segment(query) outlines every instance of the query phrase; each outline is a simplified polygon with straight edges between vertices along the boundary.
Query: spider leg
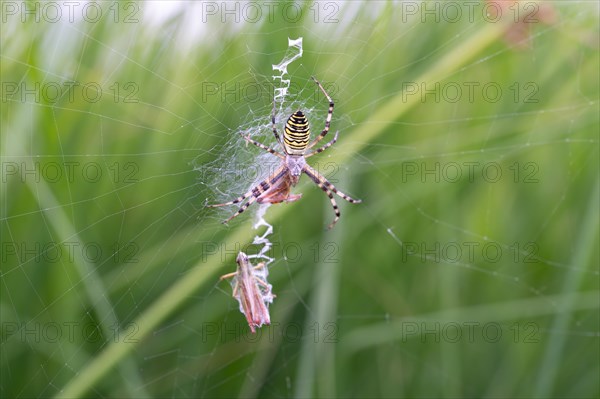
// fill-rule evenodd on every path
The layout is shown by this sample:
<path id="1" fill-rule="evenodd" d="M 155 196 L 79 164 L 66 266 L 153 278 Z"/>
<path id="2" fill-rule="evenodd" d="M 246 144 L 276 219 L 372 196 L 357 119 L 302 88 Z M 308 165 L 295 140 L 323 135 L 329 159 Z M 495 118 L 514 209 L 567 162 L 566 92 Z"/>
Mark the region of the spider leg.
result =
<path id="1" fill-rule="evenodd" d="M 332 140 L 322 147 L 316 150 L 304 155 L 304 158 L 307 158 L 316 154 L 320 153 L 324 151 L 331 146 L 336 143 L 338 136 L 339 132 L 336 132 L 335 136 L 334 136 L 333 140 Z"/>
<path id="2" fill-rule="evenodd" d="M 272 124 L 272 130 L 277 142 L 279 143 L 280 147 L 284 149 L 285 152 L 285 148 L 282 143 L 276 127 L 275 112 L 276 108 L 275 103 L 275 98 L 273 98 L 273 102 L 272 117 L 271 116 Z"/>
<path id="3" fill-rule="evenodd" d="M 225 203 L 215 204 L 207 204 L 206 207 L 211 208 L 225 206 L 235 204 L 243 201 L 247 198 L 253 195 L 254 191 L 256 187 L 239 197 L 231 201 Z"/>
<path id="4" fill-rule="evenodd" d="M 245 194 L 231 201 L 222 204 L 206 205 L 209 207 L 217 207 L 235 204 L 243 201 L 247 198 L 252 196 L 253 197 L 240 207 L 238 211 L 222 223 L 227 223 L 235 217 L 242 213 L 266 191 L 273 185 L 279 181 L 287 172 L 286 166 L 281 166 L 278 170 L 266 179 L 261 182 Z"/>
<path id="5" fill-rule="evenodd" d="M 263 144 L 252 139 L 248 136 L 247 136 L 242 133 L 240 133 L 245 140 L 255 145 L 260 148 L 261 148 L 270 153 L 282 159 L 285 159 L 285 157 L 273 149 Z"/>
<path id="6" fill-rule="evenodd" d="M 331 191 L 328 190 L 323 184 L 323 183 L 314 178 L 308 172 L 307 175 L 309 175 L 322 191 L 324 191 L 329 198 L 330 201 L 335 214 L 335 217 L 333 221 L 329 224 L 328 229 L 330 229 L 336 224 L 339 219 L 341 214 L 338 206 Z"/>
<path id="7" fill-rule="evenodd" d="M 317 185 L 322 186 L 328 190 L 336 194 L 345 200 L 351 203 L 359 203 L 363 202 L 359 199 L 355 199 L 340 191 L 331 183 L 324 177 L 311 167 L 306 164 L 303 169 L 303 172 L 307 174 Z"/>
<path id="8" fill-rule="evenodd" d="M 329 198 L 335 213 L 335 216 L 333 221 L 328 225 L 328 230 L 332 229 L 339 219 L 341 214 L 332 193 L 320 184 L 320 188 L 326 193 Z"/>
<path id="9" fill-rule="evenodd" d="M 334 103 L 332 99 L 317 79 L 313 77 L 311 77 L 315 82 L 328 100 L 329 102 L 329 107 L 328 112 L 325 123 L 325 126 L 323 130 L 307 147 L 307 150 L 311 148 L 324 138 L 328 132 L 330 128 L 330 124 L 334 108 Z"/>
<path id="10" fill-rule="evenodd" d="M 235 213 L 227 219 L 221 223 L 226 224 L 234 218 L 245 211 L 247 208 L 255 202 L 257 197 L 253 195 L 253 197 L 241 206 L 236 213 Z"/>
<path id="11" fill-rule="evenodd" d="M 292 202 L 296 201 L 301 198 L 302 194 L 294 195 L 290 193 L 292 186 L 291 176 L 286 176 L 278 181 L 276 184 L 272 185 L 270 189 L 261 195 L 257 200 L 258 203 L 263 204 L 267 203 L 274 204 L 285 202 Z"/>
<path id="12" fill-rule="evenodd" d="M 266 179 L 261 182 L 256 186 L 246 193 L 239 197 L 231 201 L 225 203 L 217 204 L 210 204 L 205 206 L 211 208 L 225 206 L 235 204 L 241 202 L 252 195 L 257 197 L 265 191 L 269 189 L 272 185 L 285 175 L 285 168 L 282 166 L 274 173 Z"/>
<path id="13" fill-rule="evenodd" d="M 340 217 L 340 213 L 339 208 L 333 196 L 332 192 L 334 192 L 341 197 L 346 200 L 352 203 L 357 203 L 362 201 L 356 200 L 339 191 L 329 182 L 322 176 L 308 165 L 305 165 L 303 172 L 309 176 L 318 186 L 321 190 L 325 192 L 329 198 L 332 206 L 335 213 L 335 217 L 331 224 L 329 224 L 328 229 L 331 229 L 336 224 Z"/>

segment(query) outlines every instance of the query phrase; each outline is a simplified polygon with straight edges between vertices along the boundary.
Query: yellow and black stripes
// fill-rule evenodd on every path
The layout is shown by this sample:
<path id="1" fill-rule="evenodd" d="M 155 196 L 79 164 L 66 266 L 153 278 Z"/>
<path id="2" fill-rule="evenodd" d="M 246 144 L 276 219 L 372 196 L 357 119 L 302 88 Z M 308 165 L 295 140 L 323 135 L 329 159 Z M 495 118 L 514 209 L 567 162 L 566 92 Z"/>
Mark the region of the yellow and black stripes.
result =
<path id="1" fill-rule="evenodd" d="M 285 125 L 281 138 L 277 131 L 275 116 L 275 102 L 271 119 L 273 133 L 278 144 L 283 147 L 284 154 L 254 140 L 242 133 L 245 140 L 276 156 L 281 159 L 281 165 L 273 174 L 243 195 L 229 202 L 207 206 L 216 207 L 240 203 L 248 199 L 232 216 L 222 223 L 226 223 L 243 212 L 255 202 L 266 203 L 293 202 L 300 198 L 301 194 L 295 195 L 290 194 L 291 188 L 296 185 L 301 173 L 305 173 L 328 197 L 335 213 L 335 217 L 329 228 L 333 227 L 340 217 L 340 211 L 334 197 L 334 193 L 350 203 L 360 203 L 361 200 L 352 198 L 340 191 L 324 177 L 306 163 L 305 158 L 322 152 L 336 143 L 338 136 L 338 131 L 332 140 L 316 150 L 308 151 L 325 137 L 329 131 L 334 107 L 334 102 L 319 82 L 313 79 L 329 102 L 329 108 L 323 131 L 309 144 L 310 128 L 307 118 L 300 109 L 289 117 Z"/>
<path id="2" fill-rule="evenodd" d="M 283 139 L 284 148 L 287 154 L 292 155 L 303 155 L 309 143 L 310 129 L 307 119 L 302 111 L 298 110 L 288 118 L 284 130 Z"/>

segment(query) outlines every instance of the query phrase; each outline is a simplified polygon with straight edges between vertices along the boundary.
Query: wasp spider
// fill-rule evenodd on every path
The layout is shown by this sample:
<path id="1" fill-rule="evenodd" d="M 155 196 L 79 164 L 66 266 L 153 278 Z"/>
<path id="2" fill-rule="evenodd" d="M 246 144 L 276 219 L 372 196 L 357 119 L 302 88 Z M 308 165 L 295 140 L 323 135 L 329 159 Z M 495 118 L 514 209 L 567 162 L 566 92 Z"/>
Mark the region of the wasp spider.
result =
<path id="1" fill-rule="evenodd" d="M 232 201 L 220 204 L 208 205 L 210 207 L 217 207 L 239 203 L 249 198 L 239 209 L 236 213 L 222 223 L 226 223 L 245 211 L 253 202 L 264 203 L 271 203 L 290 202 L 298 200 L 302 195 L 290 195 L 291 188 L 297 184 L 302 173 L 306 174 L 329 198 L 335 213 L 335 217 L 329 228 L 331 229 L 339 219 L 340 211 L 332 193 L 334 193 L 350 203 L 361 203 L 360 199 L 354 199 L 338 190 L 334 185 L 306 163 L 306 158 L 322 152 L 332 146 L 338 139 L 338 131 L 332 140 L 323 146 L 311 152 L 306 152 L 321 141 L 329 131 L 334 107 L 334 103 L 323 87 L 313 76 L 312 78 L 329 101 L 329 108 L 324 129 L 313 141 L 309 143 L 310 130 L 308 120 L 300 109 L 289 117 L 285 125 L 282 141 L 275 125 L 275 107 L 272 114 L 272 131 L 278 143 L 283 150 L 284 155 L 269 147 L 250 138 L 241 133 L 245 140 L 280 158 L 282 162 L 273 174 L 246 193 Z"/>

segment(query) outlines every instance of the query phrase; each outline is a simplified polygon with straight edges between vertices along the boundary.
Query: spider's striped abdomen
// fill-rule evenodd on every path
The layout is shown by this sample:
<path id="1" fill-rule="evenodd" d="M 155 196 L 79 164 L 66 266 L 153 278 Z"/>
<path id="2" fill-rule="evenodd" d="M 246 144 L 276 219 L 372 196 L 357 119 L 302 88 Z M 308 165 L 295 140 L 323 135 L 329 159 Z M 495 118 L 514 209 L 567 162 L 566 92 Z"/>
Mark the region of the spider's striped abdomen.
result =
<path id="1" fill-rule="evenodd" d="M 302 111 L 298 110 L 288 118 L 285 127 L 283 137 L 285 152 L 290 155 L 303 155 L 305 152 L 309 142 L 310 130 L 307 118 L 305 116 Z"/>

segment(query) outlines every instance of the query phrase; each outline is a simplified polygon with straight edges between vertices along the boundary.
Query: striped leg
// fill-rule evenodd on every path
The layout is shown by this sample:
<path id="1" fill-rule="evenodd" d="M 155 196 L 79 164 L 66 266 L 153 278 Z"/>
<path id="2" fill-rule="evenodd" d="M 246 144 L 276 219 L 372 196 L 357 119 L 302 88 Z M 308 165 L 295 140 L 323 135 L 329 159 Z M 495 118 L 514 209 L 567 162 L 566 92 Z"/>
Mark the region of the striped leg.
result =
<path id="1" fill-rule="evenodd" d="M 272 130 L 275 137 L 277 141 L 283 149 L 283 146 L 279 135 L 277 131 L 275 117 L 275 108 L 276 110 L 275 101 L 275 97 L 273 100 L 272 120 Z"/>
<path id="2" fill-rule="evenodd" d="M 313 169 L 307 165 L 306 165 L 303 170 L 318 186 L 321 190 L 325 192 L 329 198 L 335 213 L 335 217 L 332 223 L 328 227 L 328 229 L 331 229 L 339 219 L 341 213 L 332 193 L 332 191 L 344 199 L 352 203 L 360 203 L 360 200 L 356 200 L 339 191 L 330 183 L 326 179 Z"/>
<path id="3" fill-rule="evenodd" d="M 320 189 L 324 191 L 329 198 L 333 209 L 335 214 L 335 217 L 333 221 L 329 224 L 328 229 L 331 229 L 336 224 L 339 219 L 341 214 L 339 210 L 339 208 L 335 200 L 333 195 L 322 183 L 317 180 L 313 179 Z"/>
<path id="4" fill-rule="evenodd" d="M 243 195 L 231 201 L 225 203 L 219 204 L 207 205 L 207 207 L 219 207 L 239 203 L 252 196 L 252 198 L 242 205 L 236 213 L 222 223 L 227 223 L 234 218 L 245 211 L 253 203 L 266 191 L 273 185 L 286 175 L 287 171 L 286 166 L 282 166 L 268 178 L 259 183 L 259 184 Z"/>
<path id="5" fill-rule="evenodd" d="M 326 193 L 330 200 L 332 206 L 334 210 L 335 214 L 334 220 L 328 225 L 328 230 L 332 229 L 339 219 L 341 214 L 339 210 L 338 206 L 334 198 L 332 193 L 323 186 L 323 185 L 319 184 L 319 187 Z"/>
<path id="6" fill-rule="evenodd" d="M 340 191 L 331 183 L 310 166 L 304 165 L 303 172 L 307 174 L 317 185 L 322 186 L 326 189 L 336 194 L 345 200 L 351 203 L 359 203 L 363 202 L 359 199 L 355 199 Z"/>
<path id="7" fill-rule="evenodd" d="M 276 151 L 269 147 L 263 144 L 252 139 L 248 136 L 246 136 L 242 133 L 240 133 L 245 140 L 255 145 L 260 148 L 261 148 L 270 153 L 282 159 L 285 159 L 285 157 Z"/>
<path id="8" fill-rule="evenodd" d="M 307 149 L 311 148 L 324 138 L 328 132 L 330 128 L 330 124 L 334 108 L 334 103 L 332 99 L 322 86 L 320 82 L 313 77 L 311 77 L 319 87 L 329 102 L 329 106 L 328 113 L 326 119 L 324 128 L 320 135 L 315 138 L 308 146 Z"/>
<path id="9" fill-rule="evenodd" d="M 303 156 L 306 158 L 322 152 L 336 143 L 338 137 L 338 133 L 340 132 L 336 132 L 336 133 L 333 140 L 332 140 L 322 147 Z"/>

